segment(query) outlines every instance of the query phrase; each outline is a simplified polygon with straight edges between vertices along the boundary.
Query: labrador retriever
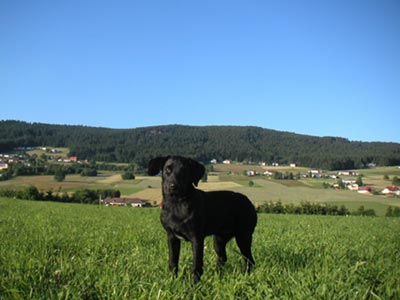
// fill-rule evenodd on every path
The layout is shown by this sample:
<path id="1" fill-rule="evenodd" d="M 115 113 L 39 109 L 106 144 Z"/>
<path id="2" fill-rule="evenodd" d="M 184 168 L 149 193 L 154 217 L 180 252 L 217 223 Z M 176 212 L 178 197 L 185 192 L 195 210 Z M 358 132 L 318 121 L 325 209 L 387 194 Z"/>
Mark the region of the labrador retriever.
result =
<path id="1" fill-rule="evenodd" d="M 169 252 L 169 269 L 176 275 L 178 271 L 178 265 L 180 252 L 181 240 L 191 241 L 193 255 L 192 276 L 194 281 L 198 282 L 203 273 L 203 260 L 204 240 L 206 236 L 214 235 L 214 248 L 218 256 L 217 265 L 219 269 L 227 262 L 226 245 L 230 239 L 234 237 L 244 259 L 246 272 L 250 272 L 255 263 L 251 251 L 252 237 L 257 221 L 256 210 L 248 198 L 242 194 L 229 191 L 221 191 L 205 192 L 196 188 L 205 171 L 204 166 L 193 159 L 177 156 L 167 156 L 152 159 L 149 163 L 148 174 L 153 176 L 162 173 L 162 207 L 160 219 L 163 226 L 167 233 Z"/>

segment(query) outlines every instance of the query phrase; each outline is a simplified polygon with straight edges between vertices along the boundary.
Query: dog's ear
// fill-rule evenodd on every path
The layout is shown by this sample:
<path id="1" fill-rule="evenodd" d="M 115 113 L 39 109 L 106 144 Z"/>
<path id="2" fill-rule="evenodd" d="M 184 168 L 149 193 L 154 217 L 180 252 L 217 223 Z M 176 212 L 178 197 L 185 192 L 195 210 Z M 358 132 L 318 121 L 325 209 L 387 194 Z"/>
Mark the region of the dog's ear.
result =
<path id="1" fill-rule="evenodd" d="M 148 167 L 148 174 L 152 176 L 157 175 L 162 169 L 165 163 L 169 157 L 168 156 L 166 157 L 158 157 L 150 160 Z"/>
<path id="2" fill-rule="evenodd" d="M 192 173 L 192 181 L 197 188 L 198 184 L 198 183 L 203 176 L 205 172 L 205 168 L 203 165 L 192 159 L 189 159 L 189 163 L 191 167 Z"/>

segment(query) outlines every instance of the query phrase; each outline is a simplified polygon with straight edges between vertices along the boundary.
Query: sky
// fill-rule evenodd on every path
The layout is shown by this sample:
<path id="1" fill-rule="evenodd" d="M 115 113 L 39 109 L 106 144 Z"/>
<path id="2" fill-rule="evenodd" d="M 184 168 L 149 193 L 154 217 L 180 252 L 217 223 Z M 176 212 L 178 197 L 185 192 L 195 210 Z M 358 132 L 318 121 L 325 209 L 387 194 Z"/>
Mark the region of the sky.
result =
<path id="1" fill-rule="evenodd" d="M 207 0 L 155 0 L 104 1 L 0 0 L 0 120 L 18 120 L 43 123 L 81 125 L 115 128 L 131 128 L 172 124 L 199 125 L 228 125 L 253 126 L 317 136 L 340 136 L 355 141 L 377 141 L 400 142 L 400 0 L 339 0 L 331 1 Z"/>

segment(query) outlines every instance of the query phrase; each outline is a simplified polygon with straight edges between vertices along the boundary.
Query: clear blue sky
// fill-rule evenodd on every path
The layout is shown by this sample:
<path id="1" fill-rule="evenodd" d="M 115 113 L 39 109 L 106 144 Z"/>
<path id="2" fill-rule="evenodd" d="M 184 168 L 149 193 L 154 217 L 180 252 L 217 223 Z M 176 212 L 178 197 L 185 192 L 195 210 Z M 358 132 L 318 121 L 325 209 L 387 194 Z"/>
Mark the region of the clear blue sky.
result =
<path id="1" fill-rule="evenodd" d="M 320 136 L 341 136 L 351 140 L 400 142 L 400 0 L 292 1 L 245 0 L 213 1 L 168 0 L 118 1 L 42 1 L 0 0 L 0 120 L 11 119 L 35 122 L 126 128 L 171 124 L 204 125 L 252 125 L 273 129 Z"/>

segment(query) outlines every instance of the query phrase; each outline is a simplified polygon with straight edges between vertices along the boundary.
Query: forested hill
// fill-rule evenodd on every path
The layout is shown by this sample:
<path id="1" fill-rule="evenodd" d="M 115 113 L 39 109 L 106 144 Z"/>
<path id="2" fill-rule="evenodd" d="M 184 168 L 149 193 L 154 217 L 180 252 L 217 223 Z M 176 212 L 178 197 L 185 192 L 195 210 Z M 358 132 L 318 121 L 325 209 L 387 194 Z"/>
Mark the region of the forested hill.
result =
<path id="1" fill-rule="evenodd" d="M 282 164 L 294 162 L 301 166 L 329 169 L 343 169 L 358 168 L 372 162 L 378 165 L 400 165 L 400 143 L 364 142 L 352 142 L 346 139 L 335 137 L 317 137 L 253 127 L 227 126 L 185 126 L 177 125 L 159 126 L 130 129 L 114 129 L 82 126 L 56 125 L 15 121 L 0 121 L 0 153 L 12 150 L 18 147 L 41 146 L 66 147 L 70 148 L 70 155 L 75 155 L 82 159 L 112 162 L 135 162 L 142 166 L 146 166 L 149 159 L 156 156 L 172 154 L 188 156 L 207 163 L 212 159 L 222 160 L 227 159 L 238 161 L 264 161 L 268 163 L 277 162 Z"/>

